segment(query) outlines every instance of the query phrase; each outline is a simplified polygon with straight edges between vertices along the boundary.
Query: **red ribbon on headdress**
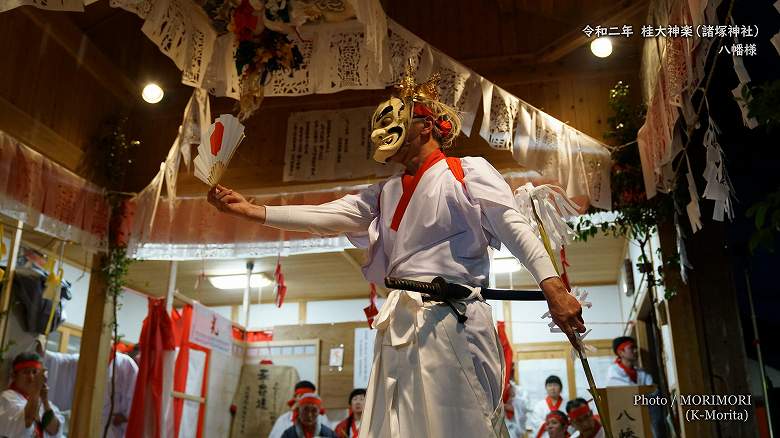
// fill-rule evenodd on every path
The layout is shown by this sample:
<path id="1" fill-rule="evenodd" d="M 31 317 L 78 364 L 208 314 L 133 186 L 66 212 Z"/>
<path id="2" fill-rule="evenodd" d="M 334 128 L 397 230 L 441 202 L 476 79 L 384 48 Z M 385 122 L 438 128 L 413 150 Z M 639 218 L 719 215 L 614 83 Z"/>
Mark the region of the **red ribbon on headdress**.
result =
<path id="1" fill-rule="evenodd" d="M 300 405 L 312 405 L 321 406 L 322 400 L 318 397 L 310 395 L 307 395 L 303 397 L 298 401 L 299 406 Z"/>
<path id="2" fill-rule="evenodd" d="M 12 367 L 15 373 L 24 369 L 28 369 L 32 368 L 36 369 L 40 369 L 43 367 L 41 362 L 36 360 L 26 360 L 28 361 L 23 361 L 16 364 Z"/>
<path id="3" fill-rule="evenodd" d="M 312 393 L 316 392 L 313 389 L 304 387 L 303 388 L 299 388 L 295 390 L 294 395 L 294 397 L 289 400 L 288 400 L 287 404 L 291 407 L 297 402 L 300 397 L 301 396 L 308 393 Z"/>
<path id="4" fill-rule="evenodd" d="M 415 103 L 413 110 L 414 116 L 424 117 L 431 118 L 434 122 L 435 126 L 438 128 L 441 133 L 442 137 L 449 137 L 450 133 L 452 129 L 452 123 L 442 117 L 436 117 L 431 109 L 425 105 L 419 103 Z"/>
<path id="5" fill-rule="evenodd" d="M 634 344 L 635 343 L 631 340 L 627 340 L 618 345 L 615 350 L 619 353 L 621 351 L 630 346 Z"/>
<path id="6" fill-rule="evenodd" d="M 586 404 L 581 406 L 573 409 L 568 412 L 568 415 L 571 421 L 573 421 L 579 418 L 587 415 L 592 413 L 590 407 Z"/>
<path id="7" fill-rule="evenodd" d="M 558 411 L 553 411 L 549 413 L 548 413 L 546 417 L 546 421 L 552 418 L 555 418 L 559 420 L 564 426 L 568 425 L 568 418 L 562 412 Z"/>

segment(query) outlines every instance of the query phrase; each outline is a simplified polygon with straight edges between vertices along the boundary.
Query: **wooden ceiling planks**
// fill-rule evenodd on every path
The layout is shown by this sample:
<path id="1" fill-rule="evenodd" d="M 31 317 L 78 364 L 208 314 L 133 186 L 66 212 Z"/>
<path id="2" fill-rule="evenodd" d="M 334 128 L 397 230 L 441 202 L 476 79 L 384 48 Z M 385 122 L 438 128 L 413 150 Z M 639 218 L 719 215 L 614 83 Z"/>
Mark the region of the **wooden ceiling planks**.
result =
<path id="1" fill-rule="evenodd" d="M 84 44 L 79 56 L 74 56 L 74 44 L 82 44 L 65 22 L 58 20 L 49 26 L 44 24 L 52 14 L 26 8 L 20 8 L 0 15 L 0 45 L 5 61 L 0 71 L 0 128 L 28 145 L 70 169 L 76 172 L 82 151 L 89 142 L 105 115 L 124 105 L 125 99 L 118 97 L 125 92 L 117 89 L 107 81 L 98 81 L 95 76 L 115 71 L 92 45 Z"/>

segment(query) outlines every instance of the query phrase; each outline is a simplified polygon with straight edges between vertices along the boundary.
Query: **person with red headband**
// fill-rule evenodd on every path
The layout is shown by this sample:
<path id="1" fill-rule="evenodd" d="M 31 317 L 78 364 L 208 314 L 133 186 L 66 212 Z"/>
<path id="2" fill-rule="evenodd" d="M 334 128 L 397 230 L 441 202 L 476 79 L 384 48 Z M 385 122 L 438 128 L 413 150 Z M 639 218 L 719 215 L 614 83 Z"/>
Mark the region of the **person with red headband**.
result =
<path id="1" fill-rule="evenodd" d="M 348 399 L 349 411 L 349 416 L 337 425 L 335 430 L 336 434 L 339 438 L 357 438 L 359 434 L 365 402 L 366 389 L 362 388 L 355 388 L 350 394 Z"/>
<path id="2" fill-rule="evenodd" d="M 545 420 L 541 427 L 537 433 L 535 438 L 569 438 L 570 436 L 569 431 L 568 433 L 569 420 L 566 414 L 559 410 L 555 410 L 550 412 L 546 415 Z"/>
<path id="3" fill-rule="evenodd" d="M 642 369 L 637 367 L 638 361 L 638 356 L 636 344 L 634 338 L 626 336 L 621 336 L 613 340 L 613 351 L 617 356 L 614 363 L 608 368 L 607 377 L 607 386 L 623 386 L 646 385 L 653 385 L 653 377 Z"/>
<path id="4" fill-rule="evenodd" d="M 529 417 L 528 426 L 532 433 L 536 434 L 543 428 L 546 422 L 546 418 L 549 413 L 553 411 L 560 411 L 565 405 L 566 401 L 562 396 L 563 387 L 561 379 L 555 375 L 549 375 L 545 381 L 545 390 L 547 394 L 544 399 L 537 401 Z"/>
<path id="5" fill-rule="evenodd" d="M 654 381 L 651 375 L 641 368 L 637 367 L 639 358 L 635 339 L 627 336 L 621 336 L 613 340 L 613 351 L 617 356 L 614 363 L 609 366 L 607 373 L 607 387 L 614 386 L 630 386 L 653 385 Z M 666 435 L 665 431 L 666 427 L 664 419 L 664 407 L 657 405 L 651 405 L 647 407 L 650 415 L 652 431 L 654 437 L 661 437 Z M 656 388 L 656 391 L 650 394 L 651 397 L 660 394 Z"/>
<path id="6" fill-rule="evenodd" d="M 581 397 L 570 401 L 566 405 L 566 411 L 572 426 L 576 429 L 576 433 L 572 434 L 572 438 L 604 438 L 605 434 L 604 430 L 598 418 L 593 413 L 587 401 Z"/>
<path id="7" fill-rule="evenodd" d="M 467 297 L 455 300 L 403 290 L 391 290 L 372 326 L 377 329 L 375 350 L 360 438 L 452 437 L 493 437 L 506 435 L 502 397 L 505 364 L 490 307 L 479 293 L 489 282 L 492 251 L 503 245 L 528 268 L 545 295 L 553 320 L 574 344 L 574 331 L 585 332 L 580 302 L 566 289 L 528 218 L 519 212 L 512 190 L 499 172 L 483 157 L 454 158 L 444 155 L 460 132 L 461 123 L 457 110 L 439 100 L 438 75 L 418 85 L 410 68 L 398 88 L 398 95 L 378 105 L 370 119 L 375 161 L 400 165 L 396 174 L 359 192 L 322 205 L 257 206 L 235 191 L 219 185 L 209 191 L 208 200 L 217 210 L 272 227 L 329 236 L 344 233 L 355 245 L 368 251 L 363 276 L 374 284 L 383 284 L 387 276 L 428 282 L 439 276 L 470 291 Z"/>
<path id="8" fill-rule="evenodd" d="M 17 355 L 12 364 L 12 380 L 9 388 L 0 394 L 0 436 L 18 438 L 36 438 L 61 437 L 63 433 L 62 426 L 64 419 L 57 407 L 48 400 L 48 388 L 42 360 L 38 354 L 31 352 L 27 352 Z"/>
<path id="9" fill-rule="evenodd" d="M 322 407 L 322 403 L 321 398 L 315 393 L 312 392 L 303 394 L 297 401 L 296 406 L 297 415 L 293 425 L 283 433 L 281 438 L 314 438 L 318 437 L 329 438 L 337 438 L 335 432 L 322 422 L 320 414 Z"/>
<path id="10" fill-rule="evenodd" d="M 268 438 L 281 438 L 285 431 L 293 425 L 297 417 L 297 403 L 300 398 L 307 394 L 316 393 L 316 388 L 314 384 L 307 380 L 301 380 L 295 384 L 293 397 L 287 403 L 290 408 L 290 410 L 279 416 L 276 420 L 269 434 Z M 320 422 L 326 425 L 330 424 L 327 417 L 324 414 L 324 410 L 320 411 Z"/>

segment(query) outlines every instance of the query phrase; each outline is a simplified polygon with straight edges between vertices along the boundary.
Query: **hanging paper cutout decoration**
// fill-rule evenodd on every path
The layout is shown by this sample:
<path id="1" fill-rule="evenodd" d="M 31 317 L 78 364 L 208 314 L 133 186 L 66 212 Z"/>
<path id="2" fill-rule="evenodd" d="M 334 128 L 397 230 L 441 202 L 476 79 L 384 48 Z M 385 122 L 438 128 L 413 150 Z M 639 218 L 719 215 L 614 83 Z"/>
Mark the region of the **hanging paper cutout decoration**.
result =
<path id="1" fill-rule="evenodd" d="M 281 264 L 279 259 L 277 263 L 274 275 L 275 279 L 275 303 L 278 308 L 281 308 L 283 304 L 287 289 L 285 282 L 284 275 L 281 270 Z"/>
<path id="2" fill-rule="evenodd" d="M 703 144 L 706 150 L 706 166 L 704 172 L 704 178 L 707 182 L 703 195 L 705 199 L 715 200 L 715 204 L 713 212 L 713 220 L 722 222 L 726 216 L 731 220 L 734 214 L 731 199 L 733 192 L 726 168 L 725 163 L 725 156 L 716 138 L 720 132 L 713 119 L 709 117 L 709 126 L 704 135 Z"/>
<path id="3" fill-rule="evenodd" d="M 369 305 L 363 309 L 366 316 L 369 328 L 373 328 L 373 323 L 375 316 L 379 313 L 378 309 L 376 305 L 376 300 L 377 296 L 376 287 L 374 283 L 370 283 Z"/>
<path id="4" fill-rule="evenodd" d="M 691 200 L 686 206 L 686 211 L 693 233 L 695 233 L 702 228 L 701 216 L 699 204 L 698 199 L 699 201 L 698 193 L 688 157 L 686 152 L 685 158 L 687 163 L 688 171 L 686 175 L 688 186 L 689 195 Z"/>
<path id="5" fill-rule="evenodd" d="M 198 156 L 194 159 L 195 169 L 195 177 L 212 187 L 218 184 L 238 146 L 244 138 L 244 127 L 237 118 L 229 114 L 222 114 L 208 129 L 207 138 L 203 138 L 198 148 Z"/>

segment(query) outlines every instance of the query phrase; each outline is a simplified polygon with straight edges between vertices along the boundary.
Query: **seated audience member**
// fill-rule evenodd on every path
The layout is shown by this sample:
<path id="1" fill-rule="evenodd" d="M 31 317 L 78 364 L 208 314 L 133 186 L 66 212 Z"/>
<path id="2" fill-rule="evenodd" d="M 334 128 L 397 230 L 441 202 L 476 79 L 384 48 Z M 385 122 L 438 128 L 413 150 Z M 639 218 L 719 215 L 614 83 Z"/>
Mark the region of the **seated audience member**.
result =
<path id="1" fill-rule="evenodd" d="M 28 438 L 61 437 L 64 419 L 55 405 L 48 400 L 48 389 L 42 360 L 38 354 L 31 352 L 27 352 L 17 355 L 12 364 L 12 378 L 10 387 L 0 394 L 0 436 L 18 438 Z"/>
<path id="2" fill-rule="evenodd" d="M 569 421 L 567 415 L 558 410 L 553 410 L 546 415 L 545 421 L 536 435 L 537 438 L 569 438 L 570 436 L 568 432 Z"/>
<path id="3" fill-rule="evenodd" d="M 566 400 L 562 396 L 562 392 L 563 388 L 561 379 L 555 375 L 550 375 L 545 381 L 545 389 L 547 396 L 543 399 L 536 402 L 529 418 L 528 425 L 533 434 L 530 436 L 535 436 L 545 423 L 547 414 L 553 411 L 562 409 L 565 405 Z"/>
<path id="4" fill-rule="evenodd" d="M 365 402 L 366 389 L 362 388 L 356 388 L 350 393 L 348 401 L 349 407 L 349 414 L 347 418 L 342 421 L 336 426 L 335 433 L 340 438 L 358 438 Z"/>
<path id="5" fill-rule="evenodd" d="M 652 376 L 637 366 L 639 357 L 638 358 L 636 343 L 632 337 L 623 336 L 613 339 L 613 351 L 617 356 L 614 363 L 608 368 L 607 377 L 607 386 L 653 385 L 653 381 Z"/>
<path id="6" fill-rule="evenodd" d="M 317 437 L 330 438 L 337 438 L 336 433 L 321 421 L 320 411 L 322 403 L 320 397 L 315 393 L 306 393 L 296 402 L 297 410 L 297 415 L 293 425 L 282 434 L 282 438 L 313 438 Z"/>
<path id="7" fill-rule="evenodd" d="M 581 398 L 577 398 L 566 403 L 566 409 L 571 425 L 577 430 L 571 438 L 604 438 L 605 434 L 604 430 L 598 418 L 594 415 L 585 399 Z"/>
<path id="8" fill-rule="evenodd" d="M 311 382 L 306 380 L 302 380 L 295 384 L 293 397 L 288 402 L 290 410 L 279 416 L 275 422 L 269 434 L 268 438 L 280 438 L 285 431 L 294 424 L 294 414 L 296 411 L 296 406 L 297 400 L 304 395 L 310 393 L 316 393 L 316 386 Z M 320 415 L 322 424 L 330 425 L 327 417 L 321 413 Z"/>

